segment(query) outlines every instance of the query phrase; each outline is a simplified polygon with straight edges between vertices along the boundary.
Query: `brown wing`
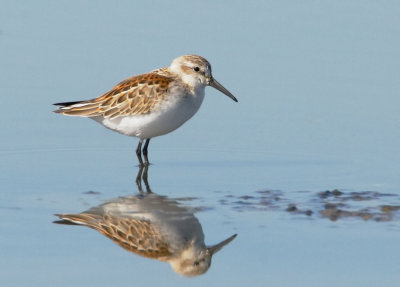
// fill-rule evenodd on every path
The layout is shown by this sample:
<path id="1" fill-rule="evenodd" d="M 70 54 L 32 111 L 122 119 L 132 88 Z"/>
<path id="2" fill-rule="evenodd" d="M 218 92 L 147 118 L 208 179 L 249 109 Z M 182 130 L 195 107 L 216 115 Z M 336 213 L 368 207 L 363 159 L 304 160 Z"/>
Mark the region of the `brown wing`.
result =
<path id="1" fill-rule="evenodd" d="M 87 226 L 97 230 L 112 240 L 125 249 L 145 257 L 159 259 L 167 257 L 171 255 L 168 249 L 168 246 L 160 233 L 152 223 L 146 220 L 127 218 L 120 218 L 104 215 L 103 216 L 85 213 L 79 214 L 64 214 L 58 215 L 61 219 L 78 224 Z"/>
<path id="2" fill-rule="evenodd" d="M 163 100 L 167 93 L 169 84 L 173 79 L 167 76 L 158 74 L 155 71 L 150 73 L 136 76 L 127 79 L 117 85 L 111 90 L 105 94 L 97 98 L 91 100 L 79 102 L 74 102 L 70 105 L 63 106 L 54 112 L 74 116 L 94 117 L 98 116 L 102 116 L 106 118 L 114 118 L 120 116 L 145 114 L 151 111 L 159 102 Z"/>

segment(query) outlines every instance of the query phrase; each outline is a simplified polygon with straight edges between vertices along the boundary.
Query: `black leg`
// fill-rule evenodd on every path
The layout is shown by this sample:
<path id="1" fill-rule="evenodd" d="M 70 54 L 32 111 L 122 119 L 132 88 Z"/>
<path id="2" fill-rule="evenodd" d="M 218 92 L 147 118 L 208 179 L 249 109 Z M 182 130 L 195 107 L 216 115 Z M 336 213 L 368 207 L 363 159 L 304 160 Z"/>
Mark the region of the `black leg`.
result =
<path id="1" fill-rule="evenodd" d="M 139 142 L 136 150 L 136 154 L 139 161 L 139 165 L 142 166 L 143 164 L 143 162 L 141 154 L 142 140 L 139 140 Z M 146 157 L 147 159 L 147 156 Z"/>
<path id="2" fill-rule="evenodd" d="M 146 139 L 145 146 L 144 144 L 143 150 L 143 154 L 146 166 L 147 165 L 149 164 L 148 157 L 148 147 L 150 140 L 151 139 Z"/>

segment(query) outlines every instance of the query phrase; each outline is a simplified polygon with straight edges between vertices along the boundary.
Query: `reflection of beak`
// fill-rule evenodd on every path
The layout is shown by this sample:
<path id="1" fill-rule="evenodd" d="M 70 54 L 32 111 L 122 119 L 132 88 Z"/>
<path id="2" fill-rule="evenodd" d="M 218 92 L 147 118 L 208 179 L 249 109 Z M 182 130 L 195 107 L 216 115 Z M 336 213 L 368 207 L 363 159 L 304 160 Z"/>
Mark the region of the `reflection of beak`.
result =
<path id="1" fill-rule="evenodd" d="M 233 235 L 227 239 L 215 245 L 208 247 L 207 246 L 207 251 L 212 255 L 219 251 L 220 250 L 226 245 L 230 243 L 237 235 L 238 234 L 235 234 Z"/>
<path id="2" fill-rule="evenodd" d="M 211 78 L 208 84 L 210 86 L 218 90 L 226 95 L 236 102 L 238 102 L 238 100 L 225 88 L 218 82 L 213 78 Z"/>

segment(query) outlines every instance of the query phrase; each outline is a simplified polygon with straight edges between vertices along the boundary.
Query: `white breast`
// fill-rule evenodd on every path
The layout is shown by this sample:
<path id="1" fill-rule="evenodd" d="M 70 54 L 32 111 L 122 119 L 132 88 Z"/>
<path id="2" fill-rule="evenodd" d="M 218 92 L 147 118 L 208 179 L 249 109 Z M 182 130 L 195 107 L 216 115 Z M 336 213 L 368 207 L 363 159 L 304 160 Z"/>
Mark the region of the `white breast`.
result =
<path id="1" fill-rule="evenodd" d="M 92 118 L 108 128 L 121 133 L 125 135 L 137 137 L 141 139 L 146 139 L 155 137 L 166 134 L 178 128 L 193 116 L 198 110 L 204 98 L 204 88 L 197 90 L 195 94 L 187 93 L 182 93 L 182 89 L 172 89 L 166 99 L 162 102 L 151 112 L 145 115 L 140 115 L 120 117 L 114 119 L 100 118 Z"/>

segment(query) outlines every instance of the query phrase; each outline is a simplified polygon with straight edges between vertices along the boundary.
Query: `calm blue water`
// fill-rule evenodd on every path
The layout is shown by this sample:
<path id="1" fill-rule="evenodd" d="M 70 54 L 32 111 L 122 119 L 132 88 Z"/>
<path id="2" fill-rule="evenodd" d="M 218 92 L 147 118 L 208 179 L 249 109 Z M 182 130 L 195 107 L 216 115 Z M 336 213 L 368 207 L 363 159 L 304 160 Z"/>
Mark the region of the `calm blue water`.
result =
<path id="1" fill-rule="evenodd" d="M 398 242 L 400 238 L 399 211 L 388 214 L 381 209 L 383 205 L 400 206 L 400 100 L 399 95 L 400 6 L 397 2 L 353 1 L 349 3 L 304 1 L 300 3 L 284 2 L 203 2 L 121 1 L 117 3 L 84 1 L 2 1 L 0 12 L 0 89 L 2 105 L 0 160 L 0 286 L 84 286 L 133 285 L 196 286 L 228 284 L 232 286 L 322 286 L 398 286 L 400 270 Z M 184 278 L 177 274 L 165 263 L 140 257 L 124 250 L 99 233 L 89 228 L 53 224 L 55 213 L 79 213 L 112 198 L 136 194 L 136 140 L 114 133 L 87 119 L 65 117 L 51 113 L 54 102 L 95 98 L 124 78 L 170 64 L 175 56 L 196 52 L 212 62 L 214 76 L 240 100 L 237 104 L 211 88 L 207 88 L 205 102 L 196 116 L 174 133 L 151 140 L 149 182 L 153 192 L 179 201 L 183 206 L 195 207 L 208 245 L 214 244 L 235 233 L 239 236 L 215 256 L 209 272 L 196 278 Z M 355 215 L 333 221 L 322 216 L 329 199 L 344 210 L 357 212 L 364 211 L 376 216 L 367 221 Z M 319 192 L 336 189 L 344 193 L 339 197 L 322 198 Z M 301 211 L 312 210 L 312 215 L 285 211 L 291 203 Z"/>

